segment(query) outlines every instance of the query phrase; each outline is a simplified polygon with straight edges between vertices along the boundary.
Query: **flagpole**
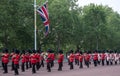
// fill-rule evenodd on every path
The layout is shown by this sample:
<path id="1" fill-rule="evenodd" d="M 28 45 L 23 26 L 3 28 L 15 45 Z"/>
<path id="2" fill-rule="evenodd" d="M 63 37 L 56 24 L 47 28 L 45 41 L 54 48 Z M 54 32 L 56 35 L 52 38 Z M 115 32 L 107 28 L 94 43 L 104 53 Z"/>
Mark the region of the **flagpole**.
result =
<path id="1" fill-rule="evenodd" d="M 36 28 L 37 30 L 36 21 L 36 0 L 34 0 L 34 49 L 37 50 L 37 39 Z"/>

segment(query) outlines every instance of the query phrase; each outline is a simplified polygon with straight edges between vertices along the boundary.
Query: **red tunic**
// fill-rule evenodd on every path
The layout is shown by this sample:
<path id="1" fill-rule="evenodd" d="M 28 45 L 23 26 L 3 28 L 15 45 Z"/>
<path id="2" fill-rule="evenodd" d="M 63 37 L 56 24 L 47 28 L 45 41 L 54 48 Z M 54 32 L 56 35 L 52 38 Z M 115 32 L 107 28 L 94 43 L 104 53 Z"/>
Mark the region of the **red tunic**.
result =
<path id="1" fill-rule="evenodd" d="M 26 54 L 26 62 L 29 62 L 30 55 L 28 54 Z"/>
<path id="2" fill-rule="evenodd" d="M 86 54 L 85 59 L 87 61 L 91 60 L 90 59 L 90 55 L 88 54 Z"/>
<path id="3" fill-rule="evenodd" d="M 11 55 L 10 55 L 12 59 L 12 62 L 14 62 L 14 60 L 13 55 L 16 53 L 11 53 Z"/>
<path id="4" fill-rule="evenodd" d="M 32 64 L 36 64 L 37 60 L 35 59 L 37 58 L 35 54 L 31 54 L 31 62 Z"/>
<path id="5" fill-rule="evenodd" d="M 98 54 L 96 52 L 93 57 L 93 60 L 98 60 Z"/>
<path id="6" fill-rule="evenodd" d="M 55 54 L 53 53 L 51 53 L 51 59 L 54 60 L 55 58 Z"/>
<path id="7" fill-rule="evenodd" d="M 46 61 L 47 63 L 51 62 L 52 58 L 51 60 L 51 53 L 48 53 L 47 60 Z"/>
<path id="8" fill-rule="evenodd" d="M 9 62 L 9 54 L 7 53 L 3 55 L 3 63 L 5 63 L 5 64 Z"/>
<path id="9" fill-rule="evenodd" d="M 36 62 L 40 62 L 41 58 L 40 54 L 38 52 L 36 55 L 37 60 L 36 58 Z"/>
<path id="10" fill-rule="evenodd" d="M 22 63 L 25 63 L 26 61 L 26 56 L 27 55 L 23 54 L 21 56 L 22 60 L 21 58 Z"/>
<path id="11" fill-rule="evenodd" d="M 105 55 L 104 52 L 101 56 L 101 59 L 104 60 L 105 59 Z"/>
<path id="12" fill-rule="evenodd" d="M 64 56 L 64 54 L 59 54 L 58 57 L 58 63 L 59 63 L 63 62 Z"/>
<path id="13" fill-rule="evenodd" d="M 79 57 L 79 61 L 82 62 L 83 60 L 83 55 L 80 55 Z"/>
<path id="14" fill-rule="evenodd" d="M 13 63 L 14 61 L 14 57 L 12 57 L 16 54 L 14 53 L 11 54 L 12 60 Z"/>
<path id="15" fill-rule="evenodd" d="M 79 58 L 80 54 L 78 53 L 75 54 L 75 59 L 79 60 Z"/>
<path id="16" fill-rule="evenodd" d="M 19 54 L 16 54 L 12 57 L 14 57 L 14 64 L 19 64 L 20 56 Z"/>
<path id="17" fill-rule="evenodd" d="M 69 59 L 70 62 L 73 62 L 74 60 L 74 54 L 70 54 Z"/>

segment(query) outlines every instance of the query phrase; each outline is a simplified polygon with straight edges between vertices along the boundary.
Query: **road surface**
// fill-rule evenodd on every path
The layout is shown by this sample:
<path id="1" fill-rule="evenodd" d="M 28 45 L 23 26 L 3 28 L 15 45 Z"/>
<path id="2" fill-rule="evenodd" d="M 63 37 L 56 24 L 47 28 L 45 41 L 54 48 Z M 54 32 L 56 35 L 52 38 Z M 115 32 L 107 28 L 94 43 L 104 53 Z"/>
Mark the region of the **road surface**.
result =
<path id="1" fill-rule="evenodd" d="M 78 69 L 80 68 L 76 65 L 74 65 L 74 69 L 72 70 L 70 70 L 68 65 L 66 64 L 68 63 L 64 63 L 63 70 L 64 71 L 57 71 L 58 65 L 59 64 L 55 64 L 55 66 L 53 67 L 51 72 L 47 72 L 46 67 L 45 65 L 44 69 L 42 66 L 39 71 L 38 70 L 36 74 L 32 74 L 31 69 L 26 70 L 25 72 L 21 72 L 21 69 L 19 69 L 19 75 L 17 76 L 120 76 L 120 64 L 116 65 L 105 66 L 107 65 L 103 66 L 99 65 L 100 66 L 95 67 L 92 65 L 90 65 L 90 68 L 87 68 L 85 65 L 83 69 Z M 11 68 L 10 66 L 9 69 L 8 74 L 3 74 L 3 71 L 1 66 L 0 69 L 0 76 L 15 76 L 14 73 L 15 72 L 10 70 Z"/>

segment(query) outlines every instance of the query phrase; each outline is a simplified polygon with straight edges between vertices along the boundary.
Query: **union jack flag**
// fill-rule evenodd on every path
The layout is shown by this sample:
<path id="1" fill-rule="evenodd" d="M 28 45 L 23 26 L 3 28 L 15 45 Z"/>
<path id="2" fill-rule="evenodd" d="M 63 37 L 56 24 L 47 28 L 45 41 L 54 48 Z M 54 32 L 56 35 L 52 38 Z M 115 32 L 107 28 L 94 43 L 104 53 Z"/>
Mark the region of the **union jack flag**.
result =
<path id="1" fill-rule="evenodd" d="M 49 32 L 49 17 L 48 10 L 47 6 L 48 8 L 47 3 L 44 4 L 44 5 L 39 8 L 38 8 L 37 12 L 39 13 L 45 27 L 45 36 L 47 36 Z"/>

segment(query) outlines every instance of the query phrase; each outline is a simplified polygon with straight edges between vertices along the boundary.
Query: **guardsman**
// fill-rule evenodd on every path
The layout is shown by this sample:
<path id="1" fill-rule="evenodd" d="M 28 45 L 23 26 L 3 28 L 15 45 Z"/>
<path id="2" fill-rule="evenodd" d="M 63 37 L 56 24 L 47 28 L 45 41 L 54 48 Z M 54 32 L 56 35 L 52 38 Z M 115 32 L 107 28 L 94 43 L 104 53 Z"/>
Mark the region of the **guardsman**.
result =
<path id="1" fill-rule="evenodd" d="M 40 64 L 43 68 L 44 66 L 44 57 L 45 55 L 43 51 L 41 51 L 41 64 Z"/>
<path id="2" fill-rule="evenodd" d="M 47 52 L 47 59 L 46 60 L 47 64 L 47 68 L 48 72 L 51 72 L 51 61 L 52 61 L 51 56 L 51 52 L 50 48 Z"/>
<path id="3" fill-rule="evenodd" d="M 80 67 L 78 68 L 83 68 L 83 55 L 81 50 L 80 52 L 79 60 L 80 64 Z"/>
<path id="4" fill-rule="evenodd" d="M 101 55 L 102 65 L 103 67 L 104 65 L 105 58 L 106 56 L 104 50 Z"/>
<path id="5" fill-rule="evenodd" d="M 88 69 L 89 67 L 89 63 L 90 59 L 89 50 L 88 52 L 84 54 L 85 65 L 86 65 Z"/>
<path id="6" fill-rule="evenodd" d="M 29 67 L 29 64 L 30 60 L 29 62 L 30 58 L 30 55 L 29 50 L 27 50 L 26 55 L 26 69 L 30 68 Z"/>
<path id="7" fill-rule="evenodd" d="M 51 67 L 55 66 L 54 65 L 54 63 L 55 55 L 53 50 L 51 50 L 51 59 L 52 59 L 51 63 Z"/>
<path id="8" fill-rule="evenodd" d="M 70 70 L 74 69 L 73 63 L 74 61 L 74 57 L 73 50 L 71 50 L 70 53 L 69 57 L 70 65 Z"/>
<path id="9" fill-rule="evenodd" d="M 11 69 L 13 72 L 14 68 L 14 58 L 13 57 L 15 53 L 15 49 L 12 49 L 12 51 L 10 55 L 12 60 L 12 67 Z"/>
<path id="10" fill-rule="evenodd" d="M 37 58 L 35 53 L 37 52 L 34 50 L 33 49 L 33 53 L 31 55 L 31 60 L 32 68 L 32 72 L 33 74 L 36 73 L 36 69 L 35 68 L 36 63 L 37 59 L 36 61 Z"/>
<path id="11" fill-rule="evenodd" d="M 114 54 L 113 51 L 110 51 L 110 64 L 113 65 L 114 58 Z"/>
<path id="12" fill-rule="evenodd" d="M 14 69 L 15 75 L 19 75 L 18 69 L 19 67 L 18 68 L 19 64 L 20 57 L 19 50 L 15 50 L 15 53 L 13 57 L 14 59 Z"/>
<path id="13" fill-rule="evenodd" d="M 115 59 L 115 64 L 116 66 L 119 59 L 119 55 L 118 52 L 115 51 L 115 55 L 114 53 Z"/>
<path id="14" fill-rule="evenodd" d="M 7 65 L 9 61 L 9 58 L 8 49 L 4 49 L 5 52 L 3 56 L 4 69 L 4 73 L 8 73 L 8 69 Z"/>
<path id="15" fill-rule="evenodd" d="M 68 65 L 70 65 L 70 59 L 69 61 L 70 51 L 69 51 L 67 52 L 66 53 L 66 57 L 68 61 Z"/>
<path id="16" fill-rule="evenodd" d="M 93 56 L 94 65 L 96 68 L 98 60 L 98 55 L 97 50 L 95 50 Z"/>
<path id="17" fill-rule="evenodd" d="M 58 56 L 58 65 L 59 63 L 58 71 L 62 71 L 63 64 L 64 56 L 63 52 L 64 51 L 60 50 Z"/>
<path id="18" fill-rule="evenodd" d="M 106 64 L 109 65 L 110 57 L 110 52 L 109 54 L 108 49 L 105 54 L 106 58 Z"/>
<path id="19" fill-rule="evenodd" d="M 98 54 L 98 63 L 100 66 L 101 60 L 101 51 L 99 49 Z"/>
<path id="20" fill-rule="evenodd" d="M 75 65 L 79 65 L 79 58 L 80 54 L 78 49 L 75 53 Z"/>
<path id="21" fill-rule="evenodd" d="M 22 50 L 21 60 L 22 62 L 21 68 L 22 72 L 25 72 L 25 67 L 26 59 L 25 50 Z"/>
<path id="22" fill-rule="evenodd" d="M 41 60 L 40 51 L 38 50 L 37 49 L 36 58 L 37 56 L 36 61 L 36 67 L 38 71 L 41 66 L 40 64 Z"/>

